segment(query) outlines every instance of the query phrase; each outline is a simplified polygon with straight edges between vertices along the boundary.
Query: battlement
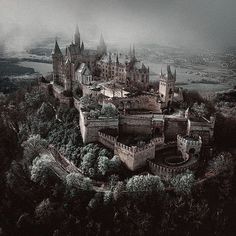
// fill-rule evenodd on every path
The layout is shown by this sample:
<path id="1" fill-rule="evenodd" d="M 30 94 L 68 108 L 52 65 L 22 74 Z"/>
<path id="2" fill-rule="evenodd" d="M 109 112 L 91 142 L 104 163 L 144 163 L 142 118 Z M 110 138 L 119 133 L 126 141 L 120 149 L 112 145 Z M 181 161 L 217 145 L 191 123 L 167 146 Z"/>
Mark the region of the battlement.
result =
<path id="1" fill-rule="evenodd" d="M 155 163 L 153 161 L 149 160 L 147 160 L 148 164 L 150 169 L 153 174 L 158 175 L 163 178 L 168 179 L 174 176 L 187 171 L 188 170 L 192 170 L 197 168 L 198 166 L 198 161 L 197 159 L 193 159 L 191 162 L 187 162 L 185 165 L 177 166 L 167 166 Z"/>
<path id="2" fill-rule="evenodd" d="M 154 144 L 155 146 L 164 144 L 164 138 L 165 140 L 164 136 L 160 137 L 157 137 L 150 140 L 150 142 Z"/>
<path id="3" fill-rule="evenodd" d="M 117 141 L 117 137 L 114 137 L 112 136 L 99 131 L 98 134 L 99 137 L 102 138 L 106 139 L 107 140 L 115 143 Z"/>
<path id="4" fill-rule="evenodd" d="M 133 146 L 131 147 L 126 145 L 119 142 L 116 142 L 115 144 L 114 153 L 120 157 L 121 161 L 125 163 L 130 170 L 136 170 L 146 165 L 146 161 L 149 157 L 149 159 L 154 159 L 155 157 L 155 144 L 153 143 L 149 143 L 142 147 Z"/>
<path id="5" fill-rule="evenodd" d="M 195 139 L 189 136 L 185 136 L 177 135 L 177 143 L 181 143 L 185 145 L 192 146 L 201 146 L 202 144 L 202 140 L 200 136 L 199 135 L 198 139 Z"/>

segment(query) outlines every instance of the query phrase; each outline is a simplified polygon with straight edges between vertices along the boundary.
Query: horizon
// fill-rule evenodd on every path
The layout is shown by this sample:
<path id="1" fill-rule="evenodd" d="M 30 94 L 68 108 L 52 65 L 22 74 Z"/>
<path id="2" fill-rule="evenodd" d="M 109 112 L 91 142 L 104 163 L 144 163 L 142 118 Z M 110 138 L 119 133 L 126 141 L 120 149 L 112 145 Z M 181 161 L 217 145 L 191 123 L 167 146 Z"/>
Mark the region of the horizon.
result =
<path id="1" fill-rule="evenodd" d="M 236 31 L 234 25 L 236 21 L 236 17 L 234 11 L 236 4 L 233 0 L 227 0 L 223 3 L 218 0 L 197 1 L 175 0 L 158 0 L 160 1 L 149 0 L 144 3 L 140 0 L 100 0 L 99 2 L 94 0 L 71 0 L 65 4 L 62 0 L 57 1 L 53 0 L 30 1 L 28 0 L 14 0 L 10 2 L 6 0 L 2 0 L 0 14 L 2 19 L 0 25 L 0 38 L 1 46 L 8 50 L 15 50 L 19 51 L 39 43 L 44 39 L 54 37 L 60 35 L 68 41 L 73 35 L 76 24 L 79 24 L 81 35 L 85 41 L 98 39 L 102 32 L 107 43 L 114 42 L 118 42 L 121 48 L 133 42 L 136 44 L 155 44 L 192 49 L 205 48 L 219 50 L 235 46 L 236 36 Z"/>

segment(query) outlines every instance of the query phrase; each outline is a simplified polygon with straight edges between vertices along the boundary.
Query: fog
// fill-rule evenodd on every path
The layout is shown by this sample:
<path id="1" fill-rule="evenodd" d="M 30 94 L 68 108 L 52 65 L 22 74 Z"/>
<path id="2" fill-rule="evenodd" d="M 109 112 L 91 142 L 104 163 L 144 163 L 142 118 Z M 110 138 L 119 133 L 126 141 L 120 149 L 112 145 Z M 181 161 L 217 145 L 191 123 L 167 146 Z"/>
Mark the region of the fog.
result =
<path id="1" fill-rule="evenodd" d="M 35 44 L 48 37 L 52 37 L 61 36 L 71 41 L 75 27 L 78 22 L 82 37 L 85 41 L 98 40 L 101 31 L 108 43 L 118 43 L 122 46 L 127 46 L 131 43 L 155 43 L 163 45 L 191 47 L 194 48 L 211 48 L 220 49 L 235 46 L 236 38 L 236 13 L 235 15 L 236 4 L 236 0 L 126 0 L 17 0 L 0 0 L 0 46 L 11 50 L 22 50 Z"/>

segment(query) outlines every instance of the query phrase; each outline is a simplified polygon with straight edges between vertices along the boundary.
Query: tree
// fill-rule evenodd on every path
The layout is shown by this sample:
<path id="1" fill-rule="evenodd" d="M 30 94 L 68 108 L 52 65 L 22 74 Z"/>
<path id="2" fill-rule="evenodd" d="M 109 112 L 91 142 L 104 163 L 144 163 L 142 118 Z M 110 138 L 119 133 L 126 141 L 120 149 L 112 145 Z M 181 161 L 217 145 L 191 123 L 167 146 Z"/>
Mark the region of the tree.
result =
<path id="1" fill-rule="evenodd" d="M 96 159 L 95 155 L 89 152 L 90 153 L 85 154 L 83 157 L 83 159 L 80 166 L 83 172 L 83 173 L 88 174 L 89 174 L 89 169 L 92 168 L 93 168 L 95 161 L 96 163 Z"/>
<path id="2" fill-rule="evenodd" d="M 71 173 L 66 176 L 66 185 L 70 188 L 76 188 L 81 189 L 87 191 L 92 189 L 92 184 L 90 179 L 88 178 L 86 178 L 77 173 Z"/>
<path id="3" fill-rule="evenodd" d="M 48 144 L 48 143 L 45 139 L 41 139 L 40 135 L 30 135 L 28 139 L 24 142 L 23 141 L 22 146 L 24 149 L 24 157 L 27 161 L 30 164 L 41 152 L 47 148 Z"/>
<path id="4" fill-rule="evenodd" d="M 218 155 L 212 160 L 209 162 L 208 171 L 213 172 L 215 174 L 217 174 L 226 171 L 232 171 L 234 167 L 234 163 L 232 157 L 233 156 L 229 153 L 223 152 Z"/>
<path id="5" fill-rule="evenodd" d="M 203 117 L 207 115 L 207 109 L 205 104 L 204 103 L 198 104 L 199 103 L 194 103 L 192 107 L 193 112 L 199 117 Z"/>
<path id="6" fill-rule="evenodd" d="M 50 120 L 55 116 L 55 112 L 52 106 L 45 102 L 43 102 L 39 109 L 38 108 L 37 114 L 42 121 L 46 121 Z"/>
<path id="7" fill-rule="evenodd" d="M 98 161 L 98 172 L 104 176 L 106 175 L 110 168 L 108 167 L 110 167 L 110 163 L 109 159 L 105 156 L 99 156 Z"/>
<path id="8" fill-rule="evenodd" d="M 183 195 L 189 195 L 191 192 L 192 187 L 194 183 L 194 176 L 193 172 L 189 171 L 186 172 L 178 175 L 171 179 L 171 184 L 175 189 L 176 192 Z"/>
<path id="9" fill-rule="evenodd" d="M 141 176 L 136 175 L 131 178 L 128 181 L 126 185 L 126 188 L 128 192 L 132 194 L 132 196 L 136 197 L 140 197 L 145 195 L 149 195 L 152 193 L 159 193 L 163 191 L 164 189 L 164 185 L 161 180 L 159 176 L 145 175 L 139 175 Z"/>
<path id="10" fill-rule="evenodd" d="M 103 106 L 101 110 L 101 115 L 105 116 L 106 117 L 116 117 L 118 113 L 116 107 L 112 104 L 103 104 Z"/>
<path id="11" fill-rule="evenodd" d="M 38 223 L 43 225 L 47 225 L 49 223 L 47 222 L 53 221 L 54 211 L 54 210 L 51 203 L 49 199 L 47 198 L 48 199 L 44 199 L 35 209 L 35 217 Z"/>
<path id="12" fill-rule="evenodd" d="M 51 158 L 53 157 L 44 154 L 44 155 L 38 157 L 33 160 L 33 163 L 31 171 L 31 180 L 34 180 L 32 181 L 37 182 L 43 185 L 46 184 L 47 184 L 48 178 L 50 175 L 50 168 L 55 161 Z"/>

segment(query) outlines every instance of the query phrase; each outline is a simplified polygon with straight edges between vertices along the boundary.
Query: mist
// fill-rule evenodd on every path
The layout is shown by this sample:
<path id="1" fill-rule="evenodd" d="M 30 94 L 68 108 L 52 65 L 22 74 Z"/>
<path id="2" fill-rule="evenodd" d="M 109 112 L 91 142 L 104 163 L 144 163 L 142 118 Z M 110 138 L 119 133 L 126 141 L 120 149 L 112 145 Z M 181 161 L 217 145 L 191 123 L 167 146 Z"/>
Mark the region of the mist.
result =
<path id="1" fill-rule="evenodd" d="M 121 46 L 127 46 L 131 43 L 155 43 L 163 45 L 176 46 L 180 46 L 188 48 L 208 48 L 221 49 L 235 46 L 236 38 L 236 13 L 235 15 L 236 4 L 236 0 L 144 0 L 50 0 L 0 0 L 0 45 L 8 50 L 15 50 L 19 51 L 32 46 L 49 37 L 53 37 L 60 36 L 68 40 L 68 44 L 71 41 L 76 24 L 78 24 L 80 29 L 81 35 L 84 41 L 98 41 L 101 31 L 108 43 L 117 43 Z"/>

